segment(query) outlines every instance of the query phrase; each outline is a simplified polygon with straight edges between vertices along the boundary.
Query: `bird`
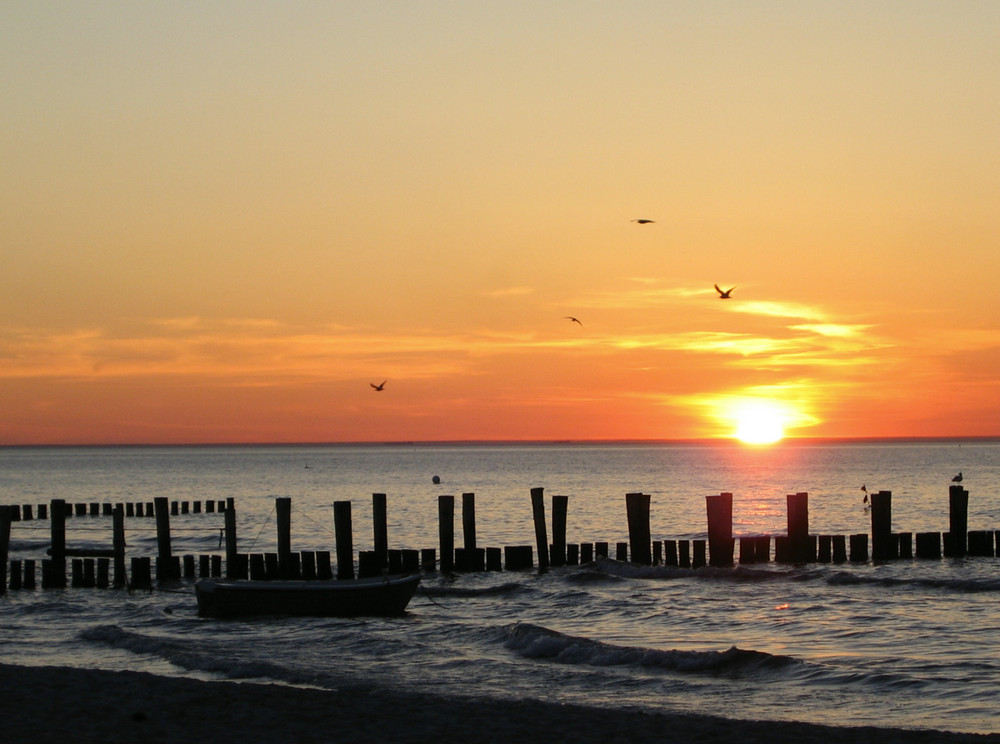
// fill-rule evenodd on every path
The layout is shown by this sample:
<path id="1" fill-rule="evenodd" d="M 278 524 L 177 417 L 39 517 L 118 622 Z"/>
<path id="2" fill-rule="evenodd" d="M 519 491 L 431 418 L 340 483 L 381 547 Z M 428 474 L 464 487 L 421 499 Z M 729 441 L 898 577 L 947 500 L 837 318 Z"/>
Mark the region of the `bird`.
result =
<path id="1" fill-rule="evenodd" d="M 719 293 L 720 299 L 730 299 L 731 293 L 736 287 L 732 287 L 728 290 L 724 291 L 716 284 L 714 286 L 717 292 Z"/>
<path id="2" fill-rule="evenodd" d="M 865 484 L 861 485 L 861 490 L 864 494 L 863 500 L 863 504 L 868 504 L 869 500 L 869 497 L 867 489 Z"/>
<path id="3" fill-rule="evenodd" d="M 581 325 L 582 327 L 582 322 L 577 318 L 573 316 L 563 316 L 567 319 L 571 320 L 571 322 L 574 322 Z"/>
<path id="4" fill-rule="evenodd" d="M 655 220 L 648 219 L 642 218 L 637 219 L 630 220 L 633 222 L 640 224 L 640 225 L 645 224 L 650 224 L 655 223 Z"/>
<path id="5" fill-rule="evenodd" d="M 383 391 L 385 385 L 387 381 L 388 380 L 384 380 L 382 383 L 377 385 L 373 383 L 370 383 L 370 386 L 377 392 Z"/>
<path id="6" fill-rule="evenodd" d="M 952 482 L 957 483 L 961 483 L 963 480 L 963 476 L 962 472 L 960 472 L 952 478 Z"/>

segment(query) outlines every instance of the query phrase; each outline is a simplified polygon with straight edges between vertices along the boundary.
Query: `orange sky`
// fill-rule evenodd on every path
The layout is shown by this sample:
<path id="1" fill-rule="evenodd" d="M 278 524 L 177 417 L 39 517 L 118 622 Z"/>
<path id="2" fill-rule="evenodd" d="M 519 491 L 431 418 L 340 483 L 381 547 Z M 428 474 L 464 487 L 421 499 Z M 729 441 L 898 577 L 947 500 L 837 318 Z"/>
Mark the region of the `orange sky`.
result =
<path id="1" fill-rule="evenodd" d="M 504 2 L 5 4 L 0 32 L 0 247 L 0 444 L 670 438 L 732 436 L 745 401 L 772 401 L 789 436 L 1000 436 L 1000 257 L 1000 4 L 992 2 Z M 718 299 L 714 284 L 736 288 L 730 300 Z"/>

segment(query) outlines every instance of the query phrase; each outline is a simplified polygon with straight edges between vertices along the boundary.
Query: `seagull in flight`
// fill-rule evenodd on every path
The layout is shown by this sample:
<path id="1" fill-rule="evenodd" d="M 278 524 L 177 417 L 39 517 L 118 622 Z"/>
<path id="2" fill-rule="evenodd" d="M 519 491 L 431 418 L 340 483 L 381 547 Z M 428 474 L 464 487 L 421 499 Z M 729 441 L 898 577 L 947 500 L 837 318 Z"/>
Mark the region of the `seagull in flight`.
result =
<path id="1" fill-rule="evenodd" d="M 383 391 L 387 380 L 384 380 L 382 383 L 377 385 L 373 383 L 370 383 L 370 386 L 377 392 Z"/>
<path id="2" fill-rule="evenodd" d="M 719 293 L 720 299 L 730 299 L 731 293 L 736 287 L 733 287 L 728 290 L 724 291 L 716 284 L 714 286 L 717 292 Z"/>
<path id="3" fill-rule="evenodd" d="M 957 475 L 952 478 L 952 482 L 957 483 L 961 483 L 963 480 L 963 475 L 960 471 Z"/>
<path id="4" fill-rule="evenodd" d="M 642 218 L 637 219 L 630 220 L 641 225 L 646 224 L 650 224 L 655 223 L 655 220 L 648 219 Z"/>
<path id="5" fill-rule="evenodd" d="M 573 316 L 564 316 L 565 318 L 582 326 L 582 322 L 577 318 Z"/>

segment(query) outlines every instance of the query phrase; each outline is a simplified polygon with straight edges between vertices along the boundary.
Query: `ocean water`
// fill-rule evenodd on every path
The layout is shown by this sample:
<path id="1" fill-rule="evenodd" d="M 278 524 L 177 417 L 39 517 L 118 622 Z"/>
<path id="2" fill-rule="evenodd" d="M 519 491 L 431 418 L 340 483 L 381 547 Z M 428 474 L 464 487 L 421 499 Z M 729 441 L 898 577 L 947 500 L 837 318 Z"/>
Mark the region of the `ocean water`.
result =
<path id="1" fill-rule="evenodd" d="M 598 706 L 848 725 L 884 725 L 984 733 L 1000 731 L 1000 713 L 992 701 L 1000 682 L 1000 558 L 794 565 L 772 563 L 722 568 L 638 567 L 612 560 L 550 570 L 467 574 L 427 573 L 405 617 L 385 619 L 261 618 L 229 622 L 198 618 L 191 580 L 181 580 L 147 592 L 107 589 L 19 590 L 0 597 L 0 656 L 6 663 L 127 669 L 208 679 L 269 681 L 326 688 L 399 689 L 472 698 L 534 698 Z M 549 511 L 553 494 L 569 496 L 568 543 L 628 540 L 624 494 L 637 490 L 651 494 L 653 539 L 706 537 L 706 496 L 732 491 L 735 536 L 786 532 L 786 493 L 809 492 L 810 532 L 848 535 L 871 530 L 861 488 L 892 491 L 894 531 L 948 531 L 948 485 L 959 470 L 969 491 L 969 529 L 1000 529 L 1000 441 L 942 441 L 938 442 L 790 443 L 766 449 L 724 444 L 607 444 L 310 446 L 0 449 L 0 504 L 150 502 L 156 496 L 193 501 L 236 499 L 240 552 L 275 551 L 274 498 L 291 496 L 293 550 L 334 550 L 333 502 L 351 500 L 355 550 L 372 549 L 371 493 L 387 493 L 390 548 L 437 548 L 437 496 L 456 495 L 456 545 L 462 545 L 461 493 L 475 492 L 479 546 L 534 545 L 530 488 L 544 487 Z M 173 554 L 220 554 L 221 513 L 172 516 Z M 11 558 L 44 558 L 49 524 L 38 519 L 12 524 Z M 67 522 L 70 547 L 109 547 L 110 517 L 74 517 Z M 156 555 L 153 519 L 126 518 L 128 555 Z"/>

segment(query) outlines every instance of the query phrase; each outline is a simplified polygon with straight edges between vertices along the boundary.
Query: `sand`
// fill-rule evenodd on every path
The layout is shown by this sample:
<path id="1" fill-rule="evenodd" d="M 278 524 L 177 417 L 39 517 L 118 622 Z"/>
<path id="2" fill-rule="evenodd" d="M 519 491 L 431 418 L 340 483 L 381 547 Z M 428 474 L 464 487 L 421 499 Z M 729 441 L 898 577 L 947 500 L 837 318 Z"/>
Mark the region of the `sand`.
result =
<path id="1" fill-rule="evenodd" d="M 527 701 L 485 701 L 456 700 L 417 694 L 375 694 L 363 687 L 333 692 L 264 684 L 198 681 L 139 673 L 0 665 L 0 739 L 6 742 L 108 743 L 113 742 L 163 742 L 256 744 L 266 742 L 435 742 L 603 742 L 725 742 L 783 744 L 843 742 L 885 744 L 1000 742 L 1000 736 L 874 728 L 840 728 L 797 723 L 748 722 L 700 716 L 643 713 L 639 711 L 583 707 Z"/>

